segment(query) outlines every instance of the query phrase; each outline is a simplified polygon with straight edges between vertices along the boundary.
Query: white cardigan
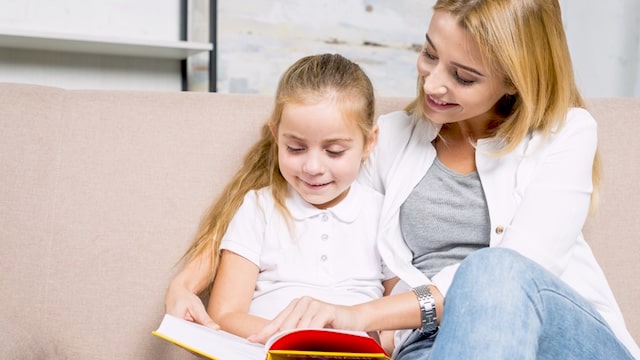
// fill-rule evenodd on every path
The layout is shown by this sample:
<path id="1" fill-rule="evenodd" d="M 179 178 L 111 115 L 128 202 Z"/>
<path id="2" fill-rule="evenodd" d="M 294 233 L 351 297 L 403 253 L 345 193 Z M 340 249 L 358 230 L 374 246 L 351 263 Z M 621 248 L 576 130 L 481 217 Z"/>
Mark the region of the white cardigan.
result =
<path id="1" fill-rule="evenodd" d="M 592 166 L 597 144 L 597 124 L 585 109 L 573 108 L 568 113 L 565 123 L 561 128 L 546 136 L 535 133 L 527 137 L 511 153 L 497 157 L 494 152 L 500 147 L 495 139 L 482 139 L 478 141 L 476 151 L 476 165 L 486 197 L 491 223 L 490 246 L 510 248 L 537 262 L 566 282 L 595 306 L 609 324 L 616 335 L 627 347 L 634 356 L 640 358 L 640 351 L 626 328 L 621 312 L 605 277 L 581 232 L 588 214 L 592 189 Z M 431 143 L 441 127 L 428 121 L 414 119 L 402 111 L 387 114 L 379 118 L 380 135 L 377 147 L 361 173 L 361 181 L 372 186 L 385 195 L 381 217 L 378 245 L 381 256 L 390 270 L 402 279 L 409 288 L 424 284 L 434 284 L 445 295 L 451 283 L 458 265 L 447 266 L 430 280 L 412 265 L 412 254 L 403 239 L 399 221 L 399 210 L 411 191 L 422 178 L 434 161 L 437 153 Z"/>

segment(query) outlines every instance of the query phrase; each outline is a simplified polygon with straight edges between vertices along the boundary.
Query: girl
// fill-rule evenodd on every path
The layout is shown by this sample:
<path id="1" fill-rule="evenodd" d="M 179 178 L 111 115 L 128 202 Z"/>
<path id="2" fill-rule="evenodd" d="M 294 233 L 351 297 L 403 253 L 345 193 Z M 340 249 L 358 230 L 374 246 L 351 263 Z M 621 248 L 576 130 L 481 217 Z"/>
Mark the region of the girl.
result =
<path id="1" fill-rule="evenodd" d="M 214 280 L 208 306 L 209 316 L 224 330 L 245 337 L 257 332 L 294 299 L 306 295 L 343 305 L 351 305 L 381 297 L 383 293 L 381 260 L 375 245 L 382 198 L 380 194 L 355 182 L 362 164 L 374 147 L 377 140 L 377 128 L 374 122 L 374 98 L 372 84 L 359 66 L 339 55 L 326 54 L 301 58 L 282 75 L 276 94 L 274 111 L 262 131 L 261 138 L 247 154 L 243 165 L 211 209 L 202 226 L 199 235 L 185 256 L 190 259 L 205 259 L 196 261 L 198 267 L 208 266 L 209 282 Z M 190 278 L 178 276 L 171 285 L 179 288 Z M 193 320 L 199 316 L 188 308 L 187 312 L 176 315 Z"/>
<path id="2" fill-rule="evenodd" d="M 416 329 L 397 332 L 394 359 L 640 359 L 640 351 L 627 330 L 619 308 L 604 275 L 581 232 L 596 193 L 599 177 L 596 122 L 585 108 L 576 85 L 557 0 L 437 0 L 418 64 L 419 95 L 406 111 L 391 113 L 379 119 L 380 141 L 363 174 L 373 186 L 384 193 L 378 247 L 387 267 L 402 279 L 393 290 L 394 295 L 356 306 L 339 306 L 306 297 L 295 301 L 253 339 L 258 340 L 281 328 L 324 326 L 370 331 L 384 329 Z"/>

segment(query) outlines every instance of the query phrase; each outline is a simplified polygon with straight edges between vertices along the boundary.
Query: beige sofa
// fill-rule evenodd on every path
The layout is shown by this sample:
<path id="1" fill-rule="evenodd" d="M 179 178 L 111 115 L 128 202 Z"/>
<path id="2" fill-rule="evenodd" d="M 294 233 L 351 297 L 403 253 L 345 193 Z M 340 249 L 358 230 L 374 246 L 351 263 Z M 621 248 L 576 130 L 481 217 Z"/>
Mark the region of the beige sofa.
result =
<path id="1" fill-rule="evenodd" d="M 163 315 L 163 293 L 175 270 L 174 265 L 191 240 L 202 212 L 234 171 L 247 146 L 257 137 L 258 129 L 272 108 L 270 96 L 199 93 L 173 93 L 98 91 L 73 91 L 30 85 L 0 84 L 0 359 L 188 359 L 194 356 L 151 335 Z M 589 99 L 590 110 L 599 122 L 600 140 L 606 175 L 600 212 L 588 222 L 585 234 L 606 273 L 635 339 L 640 340 L 640 213 L 640 140 L 640 99 Z M 382 98 L 378 100 L 378 113 L 401 108 L 408 99 Z"/>

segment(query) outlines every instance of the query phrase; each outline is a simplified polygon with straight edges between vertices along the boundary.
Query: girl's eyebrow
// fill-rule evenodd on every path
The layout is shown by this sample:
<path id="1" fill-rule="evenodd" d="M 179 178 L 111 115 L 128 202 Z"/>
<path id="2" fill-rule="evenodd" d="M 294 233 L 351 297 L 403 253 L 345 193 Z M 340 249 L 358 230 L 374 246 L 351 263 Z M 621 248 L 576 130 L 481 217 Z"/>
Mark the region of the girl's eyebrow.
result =
<path id="1" fill-rule="evenodd" d="M 475 74 L 481 77 L 485 77 L 486 76 L 479 71 L 473 68 L 456 62 L 452 62 L 451 64 L 455 66 Z M 425 34 L 426 40 L 432 48 L 436 51 L 438 50 L 431 40 L 428 34 Z"/>
<path id="2" fill-rule="evenodd" d="M 338 143 L 347 142 L 351 142 L 355 141 L 351 138 L 346 137 L 348 138 L 332 138 L 324 140 L 323 143 L 327 144 Z M 282 136 L 293 140 L 296 141 L 304 142 L 306 140 L 303 138 L 301 138 L 293 134 L 287 133 L 283 133 Z"/>
<path id="3" fill-rule="evenodd" d="M 288 138 L 299 141 L 303 141 L 304 139 L 299 137 L 296 135 L 288 133 L 283 133 L 282 136 Z"/>

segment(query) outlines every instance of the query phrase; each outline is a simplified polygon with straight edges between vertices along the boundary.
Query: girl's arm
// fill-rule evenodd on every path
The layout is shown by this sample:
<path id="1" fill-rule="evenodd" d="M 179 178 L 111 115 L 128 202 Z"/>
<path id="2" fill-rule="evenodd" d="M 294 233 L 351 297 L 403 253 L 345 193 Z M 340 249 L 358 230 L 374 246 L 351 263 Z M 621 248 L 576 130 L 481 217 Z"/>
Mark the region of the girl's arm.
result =
<path id="1" fill-rule="evenodd" d="M 251 261 L 231 251 L 223 250 L 221 254 L 221 258 L 209 302 L 208 311 L 212 318 L 226 331 L 242 337 L 246 337 L 257 332 L 267 324 L 268 320 L 249 314 L 250 305 L 252 301 L 259 271 L 258 267 Z"/>
<path id="2" fill-rule="evenodd" d="M 197 295 L 203 291 L 208 284 L 208 279 L 211 260 L 209 256 L 203 253 L 189 261 L 181 271 L 174 278 L 169 285 L 165 295 L 165 312 L 180 318 L 198 323 L 217 330 L 219 327 L 208 315 L 201 300 Z"/>

